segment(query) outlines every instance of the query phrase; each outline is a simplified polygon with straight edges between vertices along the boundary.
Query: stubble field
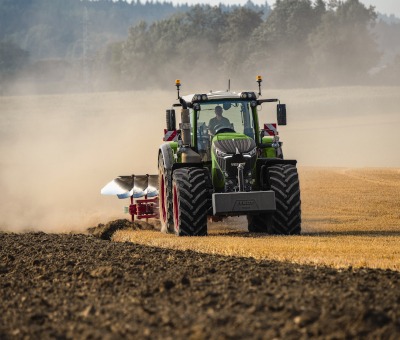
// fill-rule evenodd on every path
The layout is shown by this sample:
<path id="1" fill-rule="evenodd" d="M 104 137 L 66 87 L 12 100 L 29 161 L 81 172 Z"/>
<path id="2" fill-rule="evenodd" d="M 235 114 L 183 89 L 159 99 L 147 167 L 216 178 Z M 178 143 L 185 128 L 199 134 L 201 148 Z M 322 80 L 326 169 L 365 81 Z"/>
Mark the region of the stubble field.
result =
<path id="1" fill-rule="evenodd" d="M 184 250 L 189 249 L 202 252 L 232 256 L 241 256 L 316 265 L 324 264 L 338 268 L 351 267 L 364 267 L 400 270 L 400 170 L 392 169 L 300 168 L 303 219 L 301 236 L 272 236 L 247 232 L 247 220 L 243 218 L 230 218 L 222 222 L 211 224 L 209 228 L 210 237 L 204 238 L 181 239 L 171 235 L 162 234 L 157 231 L 118 231 L 112 238 L 117 241 L 129 241 L 146 245 Z"/>

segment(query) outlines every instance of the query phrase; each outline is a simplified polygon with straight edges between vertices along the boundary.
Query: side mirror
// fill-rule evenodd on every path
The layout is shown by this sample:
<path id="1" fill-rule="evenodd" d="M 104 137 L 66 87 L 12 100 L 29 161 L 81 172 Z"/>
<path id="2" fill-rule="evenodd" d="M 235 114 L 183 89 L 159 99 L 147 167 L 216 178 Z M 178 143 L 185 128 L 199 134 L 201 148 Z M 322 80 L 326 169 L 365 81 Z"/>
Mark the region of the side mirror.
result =
<path id="1" fill-rule="evenodd" d="M 166 110 L 166 123 L 167 131 L 172 131 L 176 130 L 176 126 L 175 111 L 176 110 L 172 109 L 170 110 Z"/>
<path id="2" fill-rule="evenodd" d="M 287 125 L 286 112 L 286 105 L 284 104 L 277 104 L 277 119 L 278 125 Z"/>

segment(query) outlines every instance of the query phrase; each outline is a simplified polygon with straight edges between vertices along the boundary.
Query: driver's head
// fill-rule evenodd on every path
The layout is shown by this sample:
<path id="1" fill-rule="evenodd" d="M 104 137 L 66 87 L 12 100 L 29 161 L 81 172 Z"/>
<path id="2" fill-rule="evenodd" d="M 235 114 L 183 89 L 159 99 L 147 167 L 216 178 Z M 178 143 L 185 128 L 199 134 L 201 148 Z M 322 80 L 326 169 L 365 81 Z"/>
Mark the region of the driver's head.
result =
<path id="1" fill-rule="evenodd" d="M 223 110 L 221 106 L 219 106 L 219 105 L 215 107 L 215 114 L 219 117 L 223 116 L 222 115 Z"/>

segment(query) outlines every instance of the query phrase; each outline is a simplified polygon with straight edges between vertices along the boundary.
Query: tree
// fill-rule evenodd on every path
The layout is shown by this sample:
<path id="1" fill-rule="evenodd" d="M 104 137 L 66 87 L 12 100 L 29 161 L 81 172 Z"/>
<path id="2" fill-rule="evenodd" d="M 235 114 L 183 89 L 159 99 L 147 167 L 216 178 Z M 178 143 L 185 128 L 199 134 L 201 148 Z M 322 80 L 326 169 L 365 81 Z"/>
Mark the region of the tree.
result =
<path id="1" fill-rule="evenodd" d="M 330 8 L 323 17 L 321 23 L 309 38 L 312 54 L 311 58 L 313 71 L 316 76 L 322 85 L 349 84 L 359 84 L 366 81 L 368 77 L 368 71 L 377 64 L 379 58 L 379 54 L 376 43 L 370 32 L 370 28 L 374 23 L 376 19 L 376 14 L 373 7 L 366 8 L 359 0 L 346 0 L 348 1 L 332 3 Z"/>
<path id="2" fill-rule="evenodd" d="M 97 87 L 104 89 L 111 89 L 113 90 L 123 88 L 124 83 L 122 61 L 123 63 L 123 42 L 115 42 L 107 45 L 105 49 L 98 54 L 96 60 L 96 67 L 97 71 L 94 76 Z"/>
<path id="3" fill-rule="evenodd" d="M 323 12 L 324 8 L 322 2 L 318 1 L 315 9 L 310 0 L 277 0 L 274 8 L 266 21 L 255 30 L 251 40 L 251 50 L 252 48 L 251 62 L 261 67 L 263 63 L 267 71 L 271 83 L 281 86 L 303 86 L 307 84 L 308 80 L 308 59 L 310 52 L 308 41 L 308 37 L 318 23 Z"/>
<path id="4" fill-rule="evenodd" d="M 223 33 L 221 36 L 221 42 L 219 46 L 219 52 L 220 58 L 223 62 L 223 71 L 230 77 L 238 76 L 246 72 L 246 62 L 249 57 L 250 51 L 250 46 L 249 42 L 252 34 L 260 25 L 262 22 L 262 12 L 257 12 L 247 8 L 241 7 L 228 14 L 226 20 L 227 24 Z"/>
<path id="5" fill-rule="evenodd" d="M 146 79 L 150 83 L 161 85 L 183 74 L 199 79 L 205 76 L 203 70 L 212 68 L 218 65 L 218 45 L 221 40 L 222 33 L 226 28 L 226 15 L 219 7 L 203 6 L 195 6 L 188 12 L 175 15 L 168 19 L 162 20 L 149 25 L 143 22 L 130 29 L 129 36 L 123 46 L 122 74 L 123 72 L 133 88 L 139 79 Z"/>

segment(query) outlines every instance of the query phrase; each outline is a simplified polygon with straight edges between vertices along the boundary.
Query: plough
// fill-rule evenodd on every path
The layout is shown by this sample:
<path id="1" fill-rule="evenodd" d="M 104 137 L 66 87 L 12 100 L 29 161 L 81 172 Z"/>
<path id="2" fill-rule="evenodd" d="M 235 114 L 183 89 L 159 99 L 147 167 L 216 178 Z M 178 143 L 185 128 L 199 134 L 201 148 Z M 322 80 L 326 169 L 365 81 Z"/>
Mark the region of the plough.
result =
<path id="1" fill-rule="evenodd" d="M 146 175 L 142 175 L 120 176 L 111 181 L 101 190 L 101 194 L 106 195 L 115 195 L 121 199 L 130 198 L 130 205 L 127 210 L 132 217 L 132 221 L 135 221 L 135 215 L 137 219 L 159 218 L 158 205 L 158 175 Z"/>

